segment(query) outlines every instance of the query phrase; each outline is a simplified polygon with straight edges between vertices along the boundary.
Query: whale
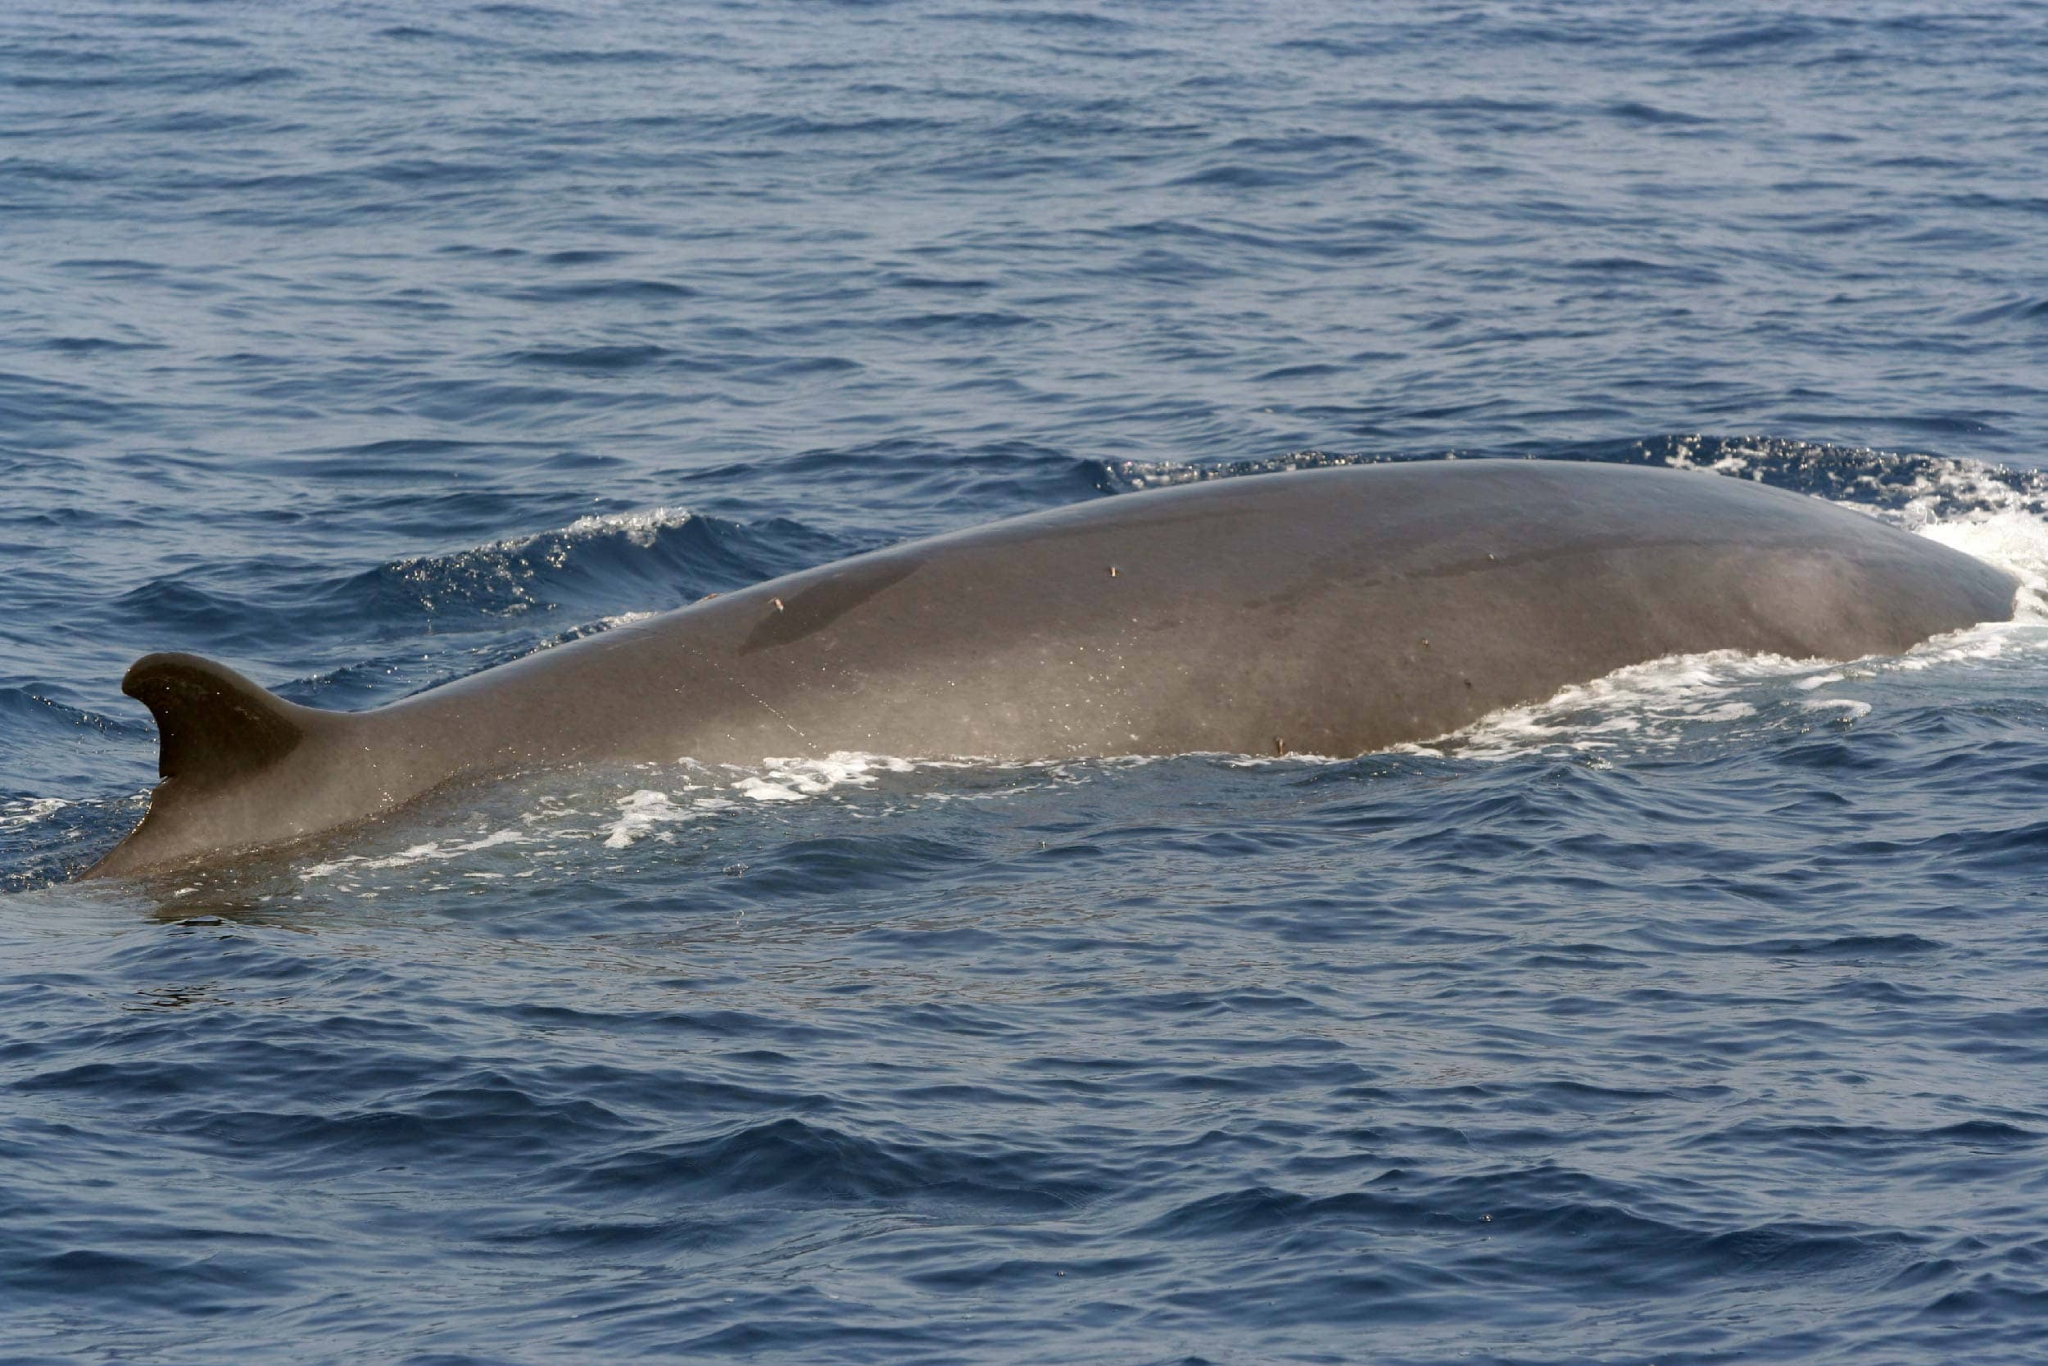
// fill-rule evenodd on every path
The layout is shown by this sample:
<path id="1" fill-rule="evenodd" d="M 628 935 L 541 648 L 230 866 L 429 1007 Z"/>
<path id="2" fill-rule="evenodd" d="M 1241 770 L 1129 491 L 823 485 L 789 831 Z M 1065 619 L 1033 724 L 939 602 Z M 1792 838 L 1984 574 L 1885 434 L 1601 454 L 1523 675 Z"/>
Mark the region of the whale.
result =
<path id="1" fill-rule="evenodd" d="M 683 760 L 740 765 L 848 751 L 997 761 L 1197 753 L 1349 756 L 1451 734 L 1487 715 L 1658 657 L 1722 650 L 1836 661 L 1901 653 L 1937 634 L 2013 616 L 2018 583 L 2001 569 L 1852 509 L 1745 479 L 1652 467 L 1511 459 L 1454 459 L 1305 469 L 1124 493 L 905 543 L 733 591 L 529 655 L 375 709 L 343 713 L 290 703 L 222 664 L 184 653 L 148 654 L 127 671 L 121 688 L 152 713 L 160 736 L 159 779 L 139 826 L 83 875 L 131 876 L 242 856 L 376 818 L 452 784 L 588 763 Z"/>

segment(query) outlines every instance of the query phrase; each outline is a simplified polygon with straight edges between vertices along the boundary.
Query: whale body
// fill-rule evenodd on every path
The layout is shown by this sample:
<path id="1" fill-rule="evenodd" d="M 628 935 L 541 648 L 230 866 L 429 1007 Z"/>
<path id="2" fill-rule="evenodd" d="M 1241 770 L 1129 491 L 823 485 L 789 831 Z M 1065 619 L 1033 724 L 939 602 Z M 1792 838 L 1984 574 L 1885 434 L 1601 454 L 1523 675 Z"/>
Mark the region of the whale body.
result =
<path id="1" fill-rule="evenodd" d="M 225 667 L 191 655 L 151 654 L 130 668 L 122 689 L 151 709 L 161 733 L 161 777 L 144 820 L 87 875 L 132 874 L 288 842 L 384 813 L 448 782 L 588 761 L 694 760 L 738 764 L 843 751 L 1013 759 L 1205 752 L 1347 756 L 1451 733 L 1485 715 L 1652 658 L 1721 649 L 1835 660 L 1901 652 L 1935 634 L 2012 615 L 2017 582 L 1995 567 L 1845 508 L 1744 480 L 1640 467 L 1509 460 L 1461 460 L 1318 469 L 1201 483 L 1100 499 L 892 547 L 767 582 L 532 655 L 365 713 L 340 713 L 289 704 Z"/>

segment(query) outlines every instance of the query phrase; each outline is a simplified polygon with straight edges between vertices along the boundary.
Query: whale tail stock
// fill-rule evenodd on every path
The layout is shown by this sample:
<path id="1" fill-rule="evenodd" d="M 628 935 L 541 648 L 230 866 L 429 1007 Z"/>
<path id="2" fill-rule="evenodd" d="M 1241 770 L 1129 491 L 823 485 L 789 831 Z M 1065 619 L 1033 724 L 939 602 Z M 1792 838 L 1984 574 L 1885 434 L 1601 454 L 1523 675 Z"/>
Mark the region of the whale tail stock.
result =
<path id="1" fill-rule="evenodd" d="M 236 785 L 272 767 L 296 750 L 316 725 L 336 715 L 286 702 L 228 667 L 189 653 L 155 653 L 138 660 L 123 677 L 122 691 L 148 707 L 160 731 L 159 782 L 143 822 L 116 848 L 83 872 L 85 877 L 115 875 L 158 861 L 161 846 L 182 827 L 204 818 L 203 808 Z"/>

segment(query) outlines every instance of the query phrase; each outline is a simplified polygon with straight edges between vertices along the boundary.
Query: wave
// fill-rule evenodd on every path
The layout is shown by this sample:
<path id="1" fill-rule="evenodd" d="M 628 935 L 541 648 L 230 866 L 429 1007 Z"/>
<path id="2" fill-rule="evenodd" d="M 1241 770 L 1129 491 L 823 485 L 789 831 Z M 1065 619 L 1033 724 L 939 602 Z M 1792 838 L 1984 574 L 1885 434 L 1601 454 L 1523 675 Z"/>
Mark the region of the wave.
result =
<path id="1" fill-rule="evenodd" d="M 936 1145 L 886 1141 L 792 1117 L 783 1117 L 714 1136 L 617 1152 L 569 1178 L 570 1188 L 583 1199 L 676 1202 L 766 1198 L 830 1204 L 857 1204 L 882 1199 L 919 1206 L 1007 1213 L 1065 1213 L 1086 1200 L 1096 1187 L 1067 1178 L 1041 1155 L 1011 1148 L 982 1151 Z"/>
<path id="2" fill-rule="evenodd" d="M 415 556 L 383 564 L 332 586 L 330 598 L 387 627 L 393 620 L 486 617 L 580 605 L 593 610 L 627 601 L 665 600 L 679 606 L 707 593 L 745 584 L 777 572 L 775 534 L 679 508 L 659 507 L 643 511 L 585 516 L 563 526 L 453 552 Z"/>

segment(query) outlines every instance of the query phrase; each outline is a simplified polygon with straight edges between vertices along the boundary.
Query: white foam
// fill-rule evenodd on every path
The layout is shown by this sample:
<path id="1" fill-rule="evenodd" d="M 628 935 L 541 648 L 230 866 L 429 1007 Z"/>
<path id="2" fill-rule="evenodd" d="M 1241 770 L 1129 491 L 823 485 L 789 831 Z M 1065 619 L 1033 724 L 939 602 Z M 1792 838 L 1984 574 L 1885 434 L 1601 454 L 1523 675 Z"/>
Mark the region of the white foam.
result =
<path id="1" fill-rule="evenodd" d="M 52 797 L 17 798 L 0 804 L 0 829 L 19 829 L 38 823 L 58 811 L 67 808 L 71 803 L 65 800 Z"/>
<path id="2" fill-rule="evenodd" d="M 763 762 L 764 773 L 742 775 L 733 784 L 736 791 L 753 800 L 763 802 L 799 801 L 829 794 L 838 788 L 872 788 L 882 773 L 909 773 L 918 766 L 914 760 L 850 751 L 837 751 L 821 759 L 791 758 L 768 758 Z"/>
<path id="3" fill-rule="evenodd" d="M 766 805 L 811 802 L 875 788 L 882 776 L 907 774 L 926 769 L 1046 771 L 1052 782 L 1073 781 L 1070 766 L 1056 761 L 1001 761 L 969 758 L 919 759 L 839 750 L 821 758 L 772 756 L 757 766 L 733 765 L 707 766 L 687 757 L 679 761 L 693 779 L 670 791 L 644 787 L 616 800 L 618 815 L 600 828 L 606 848 L 626 848 L 651 836 L 666 842 L 674 837 L 670 827 L 745 808 L 748 802 Z M 994 800 L 1047 785 L 1036 783 L 989 792 L 924 791 L 918 800 L 943 801 Z M 1152 760 L 1140 759 L 1090 761 L 1091 767 Z M 550 818 L 573 817 L 573 812 L 557 808 L 544 813 Z M 552 833 L 570 836 L 578 832 L 563 826 Z"/>
<path id="4" fill-rule="evenodd" d="M 677 806 L 668 794 L 657 790 L 643 789 L 619 800 L 620 816 L 608 829 L 604 847 L 616 849 L 625 848 L 658 831 L 659 827 L 697 819 L 704 814 L 703 809 L 691 809 Z"/>
<path id="5" fill-rule="evenodd" d="M 2021 581 L 2016 617 L 2031 622 L 2048 622 L 2048 523 L 2033 513 L 2013 506 L 1988 513 L 1925 524 L 1916 529 L 1921 535 L 2006 570 Z"/>
<path id="6" fill-rule="evenodd" d="M 2023 592 L 2022 613 L 2012 621 L 1984 623 L 1937 636 L 1894 658 L 1871 657 L 1848 664 L 1725 651 L 1667 657 L 1622 669 L 1589 683 L 1567 687 L 1546 701 L 1493 712 L 1462 730 L 1396 750 L 1435 753 L 1485 760 L 1503 759 L 1550 747 L 1582 752 L 1611 749 L 1624 741 L 1633 746 L 1679 744 L 1697 727 L 1737 722 L 1759 716 L 1772 684 L 1802 695 L 1839 684 L 1999 659 L 2015 653 L 2048 650 L 2048 618 L 2027 607 Z M 1799 700 L 1798 711 L 1811 714 L 1834 713 L 1832 718 L 1849 724 L 1872 714 L 1873 703 L 1855 698 L 1828 697 Z M 2037 525 L 2023 540 L 2030 544 L 2035 534 L 2048 546 L 2048 526 Z"/>
<path id="7" fill-rule="evenodd" d="M 1723 447 L 1719 458 L 1709 461 L 1696 460 L 1698 437 L 1676 440 L 1667 461 L 1670 468 L 1689 471 L 1709 472 L 1732 477 L 1746 477 L 1760 481 L 1764 475 L 1755 464 L 1755 457 L 1766 453 L 1762 450 L 1733 446 Z"/>
<path id="8" fill-rule="evenodd" d="M 2001 659 L 2009 654 L 2039 651 L 2048 641 L 2048 633 L 2038 619 L 2016 616 L 2013 621 L 1985 623 L 1933 638 L 1898 658 L 1872 667 L 1917 672 L 1936 667 Z"/>
<path id="9" fill-rule="evenodd" d="M 1943 504 L 1962 505 L 1974 511 L 1949 521 L 1957 526 L 2014 512 L 2039 527 L 2038 520 L 2025 512 L 2031 495 L 2013 487 L 1995 466 L 1972 460 L 1943 460 L 1916 470 L 1911 481 L 1903 486 L 1910 493 L 1897 513 L 1898 520 L 1910 529 L 1923 532 L 1944 523 L 1939 510 Z M 1901 487 L 1895 482 L 1887 487 L 1895 498 Z M 1876 488 L 1875 476 L 1857 482 Z"/>
<path id="10" fill-rule="evenodd" d="M 1557 748 L 1581 752 L 1613 749 L 1625 741 L 1631 746 L 1676 744 L 1695 727 L 1727 724 L 1756 716 L 1758 706 L 1737 694 L 1764 681 L 1789 680 L 1796 686 L 1818 687 L 1834 669 L 1824 662 L 1726 650 L 1674 656 L 1627 667 L 1588 683 L 1569 686 L 1546 701 L 1497 711 L 1460 730 L 1416 745 L 1396 746 L 1397 752 L 1449 753 L 1461 758 L 1497 760 L 1524 755 L 1535 749 Z"/>
<path id="11" fill-rule="evenodd" d="M 1269 755 L 1235 754 L 1218 756 L 1227 767 L 1238 768 L 1255 768 L 1273 765 L 1326 765 L 1347 762 L 1344 757 L 1300 752 L 1290 752 L 1283 755 Z"/>
<path id="12" fill-rule="evenodd" d="M 2009 572 L 2021 582 L 2011 621 L 1985 623 L 1933 638 L 1896 661 L 1896 666 L 1912 672 L 1939 666 L 2035 653 L 2048 647 L 2048 523 L 2026 506 L 2026 495 L 2002 484 L 1968 482 L 1969 497 L 1996 504 L 1990 511 L 1980 509 L 1945 520 L 1926 520 L 1915 527 L 1916 533 Z"/>
<path id="13" fill-rule="evenodd" d="M 342 872 L 377 870 L 405 867 L 427 862 L 441 862 L 502 845 L 530 843 L 532 837 L 525 832 L 504 829 L 470 842 L 439 840 L 415 845 L 395 854 L 382 856 L 352 855 L 310 866 L 300 871 L 301 880 L 330 877 Z"/>
<path id="14" fill-rule="evenodd" d="M 1717 443 L 1714 459 L 1698 458 L 1706 438 L 1695 435 L 1674 438 L 1661 463 L 1671 468 L 1767 482 L 1775 469 L 1802 464 L 1826 469 L 1834 484 L 1829 502 L 1917 529 L 1939 520 L 1943 505 L 1962 505 L 1984 510 L 2024 507 L 2030 496 L 2012 486 L 2010 471 L 1976 460 L 1927 457 L 1902 457 L 1874 450 L 1822 447 L 1770 438 L 1734 439 Z"/>
<path id="15" fill-rule="evenodd" d="M 1379 458 L 1366 455 L 1331 454 L 1312 450 L 1302 450 L 1274 457 L 1236 461 L 1225 465 L 1196 465 L 1179 461 L 1120 460 L 1108 462 L 1107 466 L 1112 482 L 1125 491 L 1129 491 L 1300 470 L 1383 463 Z M 1441 458 L 1453 460 L 1459 457 L 1452 451 Z"/>

